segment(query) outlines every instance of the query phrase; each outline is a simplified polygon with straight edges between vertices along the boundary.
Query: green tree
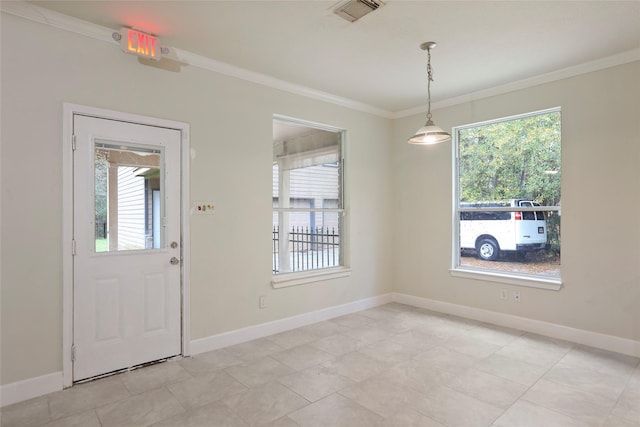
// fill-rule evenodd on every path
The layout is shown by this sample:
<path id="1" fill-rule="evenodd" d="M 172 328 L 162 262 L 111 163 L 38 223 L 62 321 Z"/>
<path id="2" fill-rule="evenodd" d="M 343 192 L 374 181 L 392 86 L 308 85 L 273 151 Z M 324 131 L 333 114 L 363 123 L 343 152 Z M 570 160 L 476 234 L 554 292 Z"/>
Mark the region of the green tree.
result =
<path id="1" fill-rule="evenodd" d="M 459 176 L 460 202 L 494 201 L 521 198 L 534 200 L 544 206 L 559 206 L 561 199 L 560 185 L 561 179 L 561 117 L 559 112 L 553 112 L 512 120 L 499 122 L 461 130 L 459 134 Z M 559 251 L 559 216 L 554 213 L 548 216 L 549 242 L 552 250 Z"/>
<path id="2" fill-rule="evenodd" d="M 96 232 L 96 238 L 105 238 L 104 231 L 104 226 L 107 220 L 107 207 L 108 175 L 109 164 L 107 158 L 107 151 L 97 149 L 95 154 L 94 169 L 95 212 Z"/>

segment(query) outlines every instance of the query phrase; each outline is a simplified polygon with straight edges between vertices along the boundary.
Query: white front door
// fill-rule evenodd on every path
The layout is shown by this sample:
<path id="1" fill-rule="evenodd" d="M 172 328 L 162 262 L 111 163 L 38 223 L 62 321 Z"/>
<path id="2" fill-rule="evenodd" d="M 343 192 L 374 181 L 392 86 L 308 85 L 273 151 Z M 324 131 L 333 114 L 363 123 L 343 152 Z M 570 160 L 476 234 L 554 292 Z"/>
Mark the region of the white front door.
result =
<path id="1" fill-rule="evenodd" d="M 75 139 L 73 187 L 73 226 L 75 253 L 73 260 L 73 380 L 77 381 L 145 363 L 181 354 L 181 307 L 180 152 L 181 134 L 179 130 L 105 119 L 76 114 L 73 121 Z"/>

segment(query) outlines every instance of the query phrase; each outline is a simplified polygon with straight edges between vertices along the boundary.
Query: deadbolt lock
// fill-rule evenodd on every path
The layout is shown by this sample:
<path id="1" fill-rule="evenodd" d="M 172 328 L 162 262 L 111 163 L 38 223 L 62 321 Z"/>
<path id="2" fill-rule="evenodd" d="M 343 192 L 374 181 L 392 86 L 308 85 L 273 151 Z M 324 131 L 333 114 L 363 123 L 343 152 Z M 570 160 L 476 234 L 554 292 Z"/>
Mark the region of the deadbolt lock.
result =
<path id="1" fill-rule="evenodd" d="M 170 247 L 174 249 L 178 247 L 178 243 L 174 241 L 175 242 L 171 242 Z"/>

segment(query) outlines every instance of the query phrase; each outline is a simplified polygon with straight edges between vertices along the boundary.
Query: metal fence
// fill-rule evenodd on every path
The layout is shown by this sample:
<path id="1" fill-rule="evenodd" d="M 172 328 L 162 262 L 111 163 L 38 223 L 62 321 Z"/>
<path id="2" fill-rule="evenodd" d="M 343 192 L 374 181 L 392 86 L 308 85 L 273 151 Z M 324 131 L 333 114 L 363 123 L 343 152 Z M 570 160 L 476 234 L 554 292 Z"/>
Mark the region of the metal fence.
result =
<path id="1" fill-rule="evenodd" d="M 288 234 L 289 250 L 289 257 L 290 269 L 286 272 L 292 272 L 319 269 L 340 266 L 340 236 L 334 227 L 320 227 L 316 228 L 304 227 L 292 227 Z M 281 273 L 279 266 L 280 238 L 280 233 L 279 226 L 273 226 L 273 274 Z"/>
<path id="2" fill-rule="evenodd" d="M 105 221 L 102 221 L 96 220 L 95 225 L 95 237 L 98 238 L 102 239 L 107 237 L 107 225 Z"/>

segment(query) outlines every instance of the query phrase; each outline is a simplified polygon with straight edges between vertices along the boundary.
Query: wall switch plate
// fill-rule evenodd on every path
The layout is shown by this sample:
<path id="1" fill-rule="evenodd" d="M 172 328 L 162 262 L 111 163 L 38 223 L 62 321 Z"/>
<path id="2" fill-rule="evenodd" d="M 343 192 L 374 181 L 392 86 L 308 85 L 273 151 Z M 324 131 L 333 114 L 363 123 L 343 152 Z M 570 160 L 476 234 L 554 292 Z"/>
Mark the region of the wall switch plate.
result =
<path id="1" fill-rule="evenodd" d="M 264 295 L 260 295 L 259 298 L 259 308 L 261 309 L 266 308 L 266 296 Z"/>
<path id="2" fill-rule="evenodd" d="M 500 292 L 500 299 L 503 300 L 508 300 L 508 291 L 506 289 L 502 289 Z"/>
<path id="3" fill-rule="evenodd" d="M 515 302 L 521 302 L 521 296 L 520 291 L 514 291 L 513 294 L 513 298 Z"/>

